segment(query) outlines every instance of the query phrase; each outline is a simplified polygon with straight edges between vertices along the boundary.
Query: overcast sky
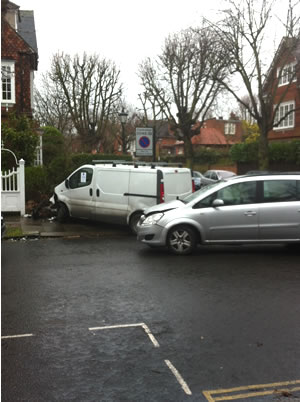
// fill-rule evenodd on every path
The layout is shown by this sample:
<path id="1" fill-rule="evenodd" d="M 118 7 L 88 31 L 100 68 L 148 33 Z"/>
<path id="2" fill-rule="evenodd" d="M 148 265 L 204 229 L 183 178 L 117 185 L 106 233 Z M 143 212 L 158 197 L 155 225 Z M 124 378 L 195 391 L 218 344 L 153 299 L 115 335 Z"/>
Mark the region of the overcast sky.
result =
<path id="1" fill-rule="evenodd" d="M 139 80 L 137 76 L 138 64 L 147 57 L 154 57 L 159 54 L 166 38 L 169 34 L 191 26 L 199 26 L 202 15 L 212 20 L 217 18 L 218 10 L 225 8 L 226 0 L 126 0 L 12 0 L 23 10 L 34 10 L 39 56 L 39 67 L 36 77 L 38 82 L 39 76 L 49 69 L 51 59 L 53 54 L 60 51 L 70 54 L 81 54 L 85 51 L 89 54 L 97 53 L 101 56 L 114 61 L 121 71 L 121 77 L 125 90 L 125 100 L 135 106 L 137 105 L 137 95 L 140 91 Z M 288 0 L 278 0 L 286 10 L 288 4 Z"/>
<path id="2" fill-rule="evenodd" d="M 224 0 L 211 0 L 207 1 L 195 0 L 153 0 L 149 1 L 139 0 L 47 0 L 12 0 L 23 10 L 34 10 L 39 58 L 39 64 L 37 78 L 49 68 L 52 55 L 59 51 L 71 54 L 81 54 L 85 51 L 89 54 L 96 53 L 115 62 L 121 71 L 121 78 L 125 88 L 125 101 L 137 105 L 136 97 L 139 91 L 139 80 L 137 76 L 138 64 L 148 56 L 153 57 L 159 54 L 165 39 L 169 33 L 175 32 L 192 25 L 198 25 L 202 15 L 213 17 Z"/>

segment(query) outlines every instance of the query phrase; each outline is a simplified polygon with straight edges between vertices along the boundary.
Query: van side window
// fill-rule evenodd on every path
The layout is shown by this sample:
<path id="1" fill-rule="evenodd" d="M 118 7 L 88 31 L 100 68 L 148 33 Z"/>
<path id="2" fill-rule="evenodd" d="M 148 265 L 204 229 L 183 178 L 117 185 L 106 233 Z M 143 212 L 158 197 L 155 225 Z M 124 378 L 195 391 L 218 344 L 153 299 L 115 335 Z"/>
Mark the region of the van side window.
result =
<path id="1" fill-rule="evenodd" d="M 89 168 L 82 168 L 73 174 L 69 179 L 69 185 L 71 189 L 79 188 L 82 187 L 90 185 L 90 184 L 92 180 L 93 173 L 93 169 Z"/>
<path id="2" fill-rule="evenodd" d="M 299 188 L 297 196 L 297 180 L 271 180 L 269 181 L 264 181 L 263 194 L 263 202 L 275 202 L 296 201 L 299 197 Z"/>

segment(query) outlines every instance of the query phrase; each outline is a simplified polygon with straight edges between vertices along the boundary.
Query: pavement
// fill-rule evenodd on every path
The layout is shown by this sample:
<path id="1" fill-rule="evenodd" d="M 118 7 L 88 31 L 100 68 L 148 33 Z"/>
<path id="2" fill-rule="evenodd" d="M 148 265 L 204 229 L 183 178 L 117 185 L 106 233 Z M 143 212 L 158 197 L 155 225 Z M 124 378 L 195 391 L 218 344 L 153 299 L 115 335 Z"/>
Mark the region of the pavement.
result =
<path id="1" fill-rule="evenodd" d="M 34 219 L 29 215 L 22 216 L 18 215 L 4 214 L 4 219 L 6 226 L 6 233 L 3 239 L 16 238 L 33 238 L 78 237 L 95 237 L 112 235 L 123 236 L 130 236 L 131 234 L 128 226 L 115 225 L 91 221 L 75 219 L 70 219 L 65 223 L 59 223 L 55 217 Z"/>

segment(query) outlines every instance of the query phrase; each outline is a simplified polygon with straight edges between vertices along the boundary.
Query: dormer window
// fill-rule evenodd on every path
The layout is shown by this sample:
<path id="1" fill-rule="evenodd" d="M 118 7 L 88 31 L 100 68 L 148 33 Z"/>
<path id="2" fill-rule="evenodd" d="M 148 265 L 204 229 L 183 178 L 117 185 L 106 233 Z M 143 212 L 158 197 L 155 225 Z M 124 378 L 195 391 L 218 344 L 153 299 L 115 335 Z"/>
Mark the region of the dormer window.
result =
<path id="1" fill-rule="evenodd" d="M 14 104 L 15 102 L 15 65 L 14 61 L 8 61 L 2 60 L 1 63 L 1 76 L 2 82 L 1 103 L 4 104 Z"/>
<path id="2" fill-rule="evenodd" d="M 225 135 L 235 135 L 236 131 L 236 125 L 235 123 L 231 123 L 227 122 L 229 123 L 225 123 L 224 127 L 224 131 Z"/>
<path id="3" fill-rule="evenodd" d="M 277 69 L 278 82 L 278 86 L 281 86 L 289 84 L 291 82 L 297 81 L 296 80 L 296 62 L 285 65 L 284 67 L 280 68 Z"/>

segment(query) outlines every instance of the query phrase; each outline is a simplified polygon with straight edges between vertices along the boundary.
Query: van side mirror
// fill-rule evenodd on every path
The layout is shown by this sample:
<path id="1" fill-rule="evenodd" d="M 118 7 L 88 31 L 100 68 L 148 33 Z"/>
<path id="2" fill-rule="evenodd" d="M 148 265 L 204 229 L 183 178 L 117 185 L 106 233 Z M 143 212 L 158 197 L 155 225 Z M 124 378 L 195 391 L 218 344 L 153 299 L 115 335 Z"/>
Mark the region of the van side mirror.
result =
<path id="1" fill-rule="evenodd" d="M 65 185 L 68 190 L 69 188 L 69 181 L 67 178 L 65 181 Z"/>
<path id="2" fill-rule="evenodd" d="M 224 205 L 224 201 L 221 199 L 216 199 L 212 202 L 212 206 L 215 207 L 225 206 Z"/>

